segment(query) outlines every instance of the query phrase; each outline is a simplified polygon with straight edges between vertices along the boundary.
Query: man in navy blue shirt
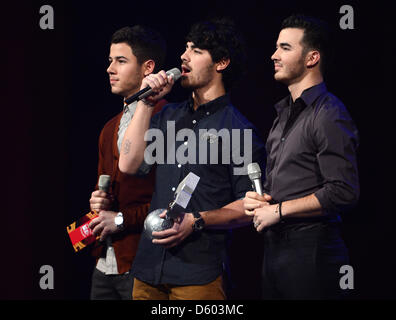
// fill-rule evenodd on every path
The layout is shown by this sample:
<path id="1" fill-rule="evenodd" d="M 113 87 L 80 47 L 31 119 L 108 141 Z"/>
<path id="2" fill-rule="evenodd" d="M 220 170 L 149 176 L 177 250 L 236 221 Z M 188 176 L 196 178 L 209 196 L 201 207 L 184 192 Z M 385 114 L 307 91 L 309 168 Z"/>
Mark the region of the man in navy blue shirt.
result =
<path id="1" fill-rule="evenodd" d="M 244 206 L 248 215 L 254 215 L 254 224 L 258 232 L 265 230 L 265 239 L 263 273 L 263 297 L 267 299 L 339 299 L 343 293 L 340 287 L 340 266 L 348 264 L 348 253 L 340 234 L 340 214 L 356 204 L 359 196 L 359 186 L 356 155 L 358 143 L 358 133 L 354 123 L 345 107 L 339 99 L 327 91 L 322 74 L 329 49 L 329 38 L 326 26 L 316 19 L 302 16 L 292 16 L 284 20 L 276 45 L 276 50 L 272 57 L 275 70 L 275 79 L 287 85 L 291 94 L 275 105 L 278 115 L 275 120 L 267 140 L 266 146 L 268 154 L 264 189 L 266 194 L 261 196 L 254 192 L 248 192 L 244 201 Z"/>
<path id="2" fill-rule="evenodd" d="M 157 239 L 152 240 L 143 236 L 131 271 L 135 277 L 133 299 L 224 299 L 225 295 L 222 286 L 222 275 L 225 256 L 227 229 L 250 222 L 252 218 L 245 215 L 242 199 L 252 185 L 245 172 L 249 162 L 259 162 L 264 170 L 265 149 L 252 124 L 231 104 L 228 92 L 236 80 L 241 77 L 244 66 L 244 48 L 240 36 L 230 21 L 222 19 L 199 23 L 193 26 L 187 38 L 186 50 L 182 55 L 182 86 L 193 91 L 188 101 L 166 105 L 150 122 L 151 105 L 170 91 L 174 81 L 163 72 L 146 77 L 142 84 L 142 89 L 149 85 L 157 94 L 139 102 L 134 116 L 124 138 L 119 165 L 121 171 L 133 174 L 147 171 L 149 159 L 143 152 L 149 150 L 144 137 L 147 130 L 154 135 L 159 133 L 160 147 L 156 152 L 156 183 L 150 210 L 166 208 L 171 200 L 178 185 L 190 171 L 201 177 L 183 216 L 170 229 L 153 234 Z"/>

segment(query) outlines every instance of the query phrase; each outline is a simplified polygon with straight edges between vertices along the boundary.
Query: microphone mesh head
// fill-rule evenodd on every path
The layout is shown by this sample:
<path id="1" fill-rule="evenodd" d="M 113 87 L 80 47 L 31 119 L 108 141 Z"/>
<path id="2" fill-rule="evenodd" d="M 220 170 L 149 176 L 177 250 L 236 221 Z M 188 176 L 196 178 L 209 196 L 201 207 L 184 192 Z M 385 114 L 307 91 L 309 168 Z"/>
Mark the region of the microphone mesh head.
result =
<path id="1" fill-rule="evenodd" d="M 109 188 L 110 184 L 110 179 L 111 181 L 110 175 L 101 175 L 99 178 L 98 186 L 100 190 L 107 192 Z"/>
<path id="2" fill-rule="evenodd" d="M 247 169 L 250 180 L 259 179 L 261 176 L 261 170 L 259 165 L 257 164 L 259 163 L 250 163 L 249 165 L 248 163 Z"/>
<path id="3" fill-rule="evenodd" d="M 167 71 L 166 73 L 169 77 L 170 74 L 173 78 L 175 82 L 176 81 L 181 77 L 181 72 L 178 68 L 174 68 L 172 69 Z"/>

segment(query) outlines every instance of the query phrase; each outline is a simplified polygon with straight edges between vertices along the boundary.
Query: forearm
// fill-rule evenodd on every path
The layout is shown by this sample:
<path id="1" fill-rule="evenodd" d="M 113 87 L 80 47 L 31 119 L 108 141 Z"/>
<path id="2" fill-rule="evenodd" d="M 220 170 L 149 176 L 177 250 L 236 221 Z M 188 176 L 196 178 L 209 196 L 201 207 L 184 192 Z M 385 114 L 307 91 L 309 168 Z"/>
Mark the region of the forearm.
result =
<path id="1" fill-rule="evenodd" d="M 227 229 L 241 227 L 251 223 L 252 218 L 245 215 L 244 211 L 243 200 L 237 200 L 219 209 L 207 211 L 200 212 L 205 222 L 205 227 L 211 229 Z"/>
<path id="2" fill-rule="evenodd" d="M 136 173 L 144 158 L 144 153 L 146 146 L 146 142 L 144 139 L 145 134 L 149 127 L 153 108 L 146 105 L 141 101 L 139 101 L 134 115 L 132 118 L 123 138 L 119 161 L 119 168 L 121 172 L 132 174 Z"/>
<path id="3" fill-rule="evenodd" d="M 307 217 L 318 216 L 322 214 L 322 208 L 320 202 L 314 194 L 312 194 L 301 198 L 295 199 L 282 202 L 281 211 L 284 218 L 291 217 L 289 218 Z"/>

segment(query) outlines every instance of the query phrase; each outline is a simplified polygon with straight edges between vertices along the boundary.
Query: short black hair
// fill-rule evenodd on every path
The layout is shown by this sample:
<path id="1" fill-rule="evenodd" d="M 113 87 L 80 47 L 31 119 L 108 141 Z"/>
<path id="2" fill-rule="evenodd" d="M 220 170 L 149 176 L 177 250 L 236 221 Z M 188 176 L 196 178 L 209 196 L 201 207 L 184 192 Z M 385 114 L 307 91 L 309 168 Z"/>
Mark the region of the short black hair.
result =
<path id="1" fill-rule="evenodd" d="M 146 61 L 151 59 L 155 61 L 155 70 L 156 72 L 162 69 L 165 60 L 166 52 L 166 42 L 159 32 L 149 27 L 140 25 L 131 26 L 124 27 L 118 30 L 112 35 L 111 44 L 122 43 L 127 43 L 131 48 L 133 53 L 136 57 L 137 61 L 140 65 Z"/>
<path id="2" fill-rule="evenodd" d="M 319 19 L 301 14 L 294 14 L 284 19 L 281 26 L 281 30 L 287 28 L 296 28 L 304 30 L 304 34 L 301 43 L 304 48 L 305 53 L 310 50 L 318 50 L 321 56 L 320 60 L 321 72 L 324 73 L 333 55 L 332 52 L 332 40 L 331 29 L 327 23 Z"/>
<path id="3" fill-rule="evenodd" d="M 208 50 L 212 58 L 213 62 L 217 63 L 223 59 L 230 59 L 230 63 L 222 72 L 222 77 L 225 89 L 227 90 L 231 89 L 244 74 L 246 70 L 246 53 L 244 40 L 241 33 L 237 30 L 234 22 L 229 18 L 223 17 L 225 18 L 215 18 L 211 20 L 199 22 L 193 25 L 186 38 L 186 42 L 193 42 L 195 46 L 201 49 Z"/>

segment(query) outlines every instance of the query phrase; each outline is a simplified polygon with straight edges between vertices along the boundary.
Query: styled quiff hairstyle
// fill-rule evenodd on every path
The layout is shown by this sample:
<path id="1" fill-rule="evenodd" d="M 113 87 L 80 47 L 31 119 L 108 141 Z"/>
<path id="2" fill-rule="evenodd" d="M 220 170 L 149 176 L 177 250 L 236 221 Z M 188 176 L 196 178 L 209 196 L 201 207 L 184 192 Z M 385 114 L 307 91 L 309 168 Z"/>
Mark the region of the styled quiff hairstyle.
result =
<path id="1" fill-rule="evenodd" d="M 245 44 L 242 36 L 237 30 L 233 21 L 228 18 L 219 18 L 208 21 L 204 21 L 194 24 L 191 29 L 186 38 L 186 42 L 193 42 L 196 47 L 201 49 L 208 50 L 214 63 L 216 63 L 224 59 L 230 59 L 230 64 L 222 71 L 222 78 L 225 89 L 227 90 L 231 89 L 244 74 L 246 70 L 246 59 Z"/>
<path id="2" fill-rule="evenodd" d="M 148 60 L 154 60 L 155 64 L 155 68 L 154 73 L 162 69 L 166 54 L 166 43 L 163 37 L 155 30 L 146 26 L 136 25 L 132 27 L 127 26 L 118 30 L 112 35 L 111 44 L 122 43 L 127 43 L 131 48 L 133 53 L 136 57 L 139 64 L 140 65 Z"/>
<path id="3" fill-rule="evenodd" d="M 312 50 L 316 50 L 320 52 L 320 64 L 321 72 L 324 73 L 329 63 L 328 63 L 332 57 L 331 34 L 330 28 L 327 23 L 316 18 L 303 15 L 299 14 L 295 14 L 284 19 L 281 26 L 281 30 L 288 28 L 296 28 L 304 30 L 303 39 L 302 37 L 301 43 L 304 49 L 303 54 L 305 55 L 308 51 Z"/>

